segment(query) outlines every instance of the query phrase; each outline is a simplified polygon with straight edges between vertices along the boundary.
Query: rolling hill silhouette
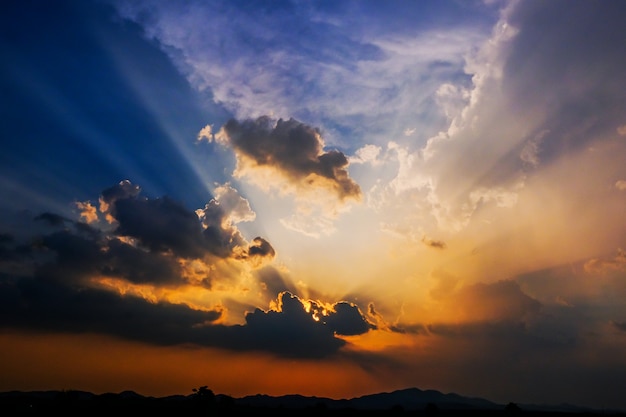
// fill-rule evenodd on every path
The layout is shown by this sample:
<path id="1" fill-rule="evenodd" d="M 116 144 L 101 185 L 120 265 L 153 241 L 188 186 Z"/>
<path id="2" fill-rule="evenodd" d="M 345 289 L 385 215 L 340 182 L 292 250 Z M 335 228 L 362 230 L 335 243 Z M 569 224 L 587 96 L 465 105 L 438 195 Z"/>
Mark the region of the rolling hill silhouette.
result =
<path id="1" fill-rule="evenodd" d="M 618 410 L 597 410 L 569 405 L 500 404 L 481 398 L 466 397 L 453 393 L 444 393 L 434 390 L 423 390 L 412 388 L 366 395 L 349 399 L 334 399 L 322 397 L 295 395 L 272 396 L 259 394 L 235 398 L 221 394 L 215 394 L 205 386 L 194 390 L 194 394 L 159 397 L 144 396 L 131 391 L 116 393 L 95 394 L 83 391 L 13 391 L 0 393 L 0 415 L 6 416 L 19 415 L 48 415 L 59 412 L 69 415 L 110 415 L 115 412 L 136 413 L 154 412 L 160 415 L 168 414 L 177 416 L 196 415 L 258 415 L 270 412 L 274 415 L 337 415 L 372 416 L 393 414 L 399 415 L 480 416 L 516 415 L 539 416 L 564 416 L 568 415 L 585 416 L 605 415 L 626 416 L 626 412 Z"/>

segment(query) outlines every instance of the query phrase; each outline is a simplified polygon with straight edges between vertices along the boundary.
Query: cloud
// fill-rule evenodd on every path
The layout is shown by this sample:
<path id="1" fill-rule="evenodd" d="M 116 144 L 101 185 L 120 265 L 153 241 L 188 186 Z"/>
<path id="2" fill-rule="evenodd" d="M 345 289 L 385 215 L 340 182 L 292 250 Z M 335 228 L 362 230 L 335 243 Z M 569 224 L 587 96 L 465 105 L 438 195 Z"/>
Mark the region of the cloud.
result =
<path id="1" fill-rule="evenodd" d="M 401 331 L 420 334 L 430 338 L 442 337 L 442 343 L 451 343 L 451 339 L 471 345 L 471 349 L 488 349 L 489 355 L 506 356 L 518 350 L 531 352 L 540 352 L 557 347 L 568 349 L 574 347 L 581 339 L 583 334 L 599 330 L 599 321 L 583 309 L 570 305 L 563 305 L 556 302 L 548 305 L 527 294 L 515 280 L 502 280 L 491 283 L 482 283 L 461 285 L 458 279 L 443 272 L 438 272 L 439 283 L 430 291 L 434 301 L 427 306 L 432 313 L 427 322 L 399 323 L 395 326 Z"/>
<path id="2" fill-rule="evenodd" d="M 189 258 L 201 258 L 207 253 L 222 257 L 237 257 L 247 250 L 247 243 L 234 223 L 254 220 L 255 216 L 248 203 L 234 188 L 227 184 L 217 186 L 215 191 L 216 195 L 201 209 L 190 211 L 180 203 L 166 196 L 161 198 L 149 199 L 140 196 L 140 188 L 127 180 L 103 191 L 100 198 L 100 210 L 105 213 L 110 222 L 116 224 L 115 234 L 136 239 L 140 245 L 153 252 L 172 252 L 176 255 Z"/>
<path id="3" fill-rule="evenodd" d="M 289 293 L 294 294 L 298 292 L 295 285 L 277 269 L 271 266 L 267 266 L 258 270 L 257 274 L 259 281 L 264 289 L 270 294 L 272 300 L 277 298 L 282 293 Z"/>
<path id="4" fill-rule="evenodd" d="M 274 249 L 270 243 L 266 240 L 260 237 L 255 237 L 251 242 L 248 247 L 247 254 L 247 258 L 256 266 L 262 265 L 266 260 L 271 260 L 275 258 L 276 253 Z"/>
<path id="5" fill-rule="evenodd" d="M 428 238 L 425 236 L 423 236 L 422 241 L 426 246 L 437 249 L 446 249 L 447 246 L 445 242 L 440 240 L 435 240 Z"/>
<path id="6" fill-rule="evenodd" d="M 305 303 L 309 305 L 308 311 L 302 300 L 290 293 L 284 291 L 278 297 L 276 309 L 265 311 L 258 309 L 246 315 L 246 322 L 245 326 L 231 328 L 232 337 L 228 342 L 230 347 L 238 349 L 254 349 L 269 351 L 285 356 L 308 357 L 322 357 L 330 355 L 338 351 L 346 342 L 334 335 L 353 335 L 362 334 L 374 328 L 363 316 L 359 309 L 355 306 L 346 302 L 338 302 L 329 309 L 324 308 L 320 303 L 309 300 Z"/>
<path id="7" fill-rule="evenodd" d="M 361 164 L 370 163 L 373 165 L 378 165 L 382 162 L 378 158 L 383 148 L 375 145 L 366 145 L 356 150 L 355 155 L 349 158 L 349 162 L 352 164 Z"/>
<path id="8" fill-rule="evenodd" d="M 432 299 L 430 306 L 429 323 L 400 323 L 396 326 L 401 329 L 407 327 L 433 327 L 434 329 L 453 328 L 457 325 L 479 328 L 484 324 L 494 325 L 497 329 L 501 325 L 507 328 L 514 327 L 519 325 L 526 326 L 533 322 L 540 315 L 542 308 L 542 303 L 525 293 L 517 282 L 510 280 L 502 280 L 491 283 L 479 283 L 462 285 L 458 278 L 444 271 L 436 271 L 433 275 L 437 280 L 430 292 Z"/>
<path id="9" fill-rule="evenodd" d="M 541 198 L 544 171 L 538 172 L 542 168 L 564 161 L 566 157 L 606 143 L 615 138 L 615 126 L 623 126 L 623 114 L 615 110 L 624 106 L 624 78 L 617 69 L 624 60 L 614 34 L 624 32 L 623 25 L 615 16 L 620 14 L 622 7 L 611 3 L 593 10 L 590 15 L 584 2 L 566 3 L 554 2 L 547 6 L 532 2 L 511 2 L 504 7 L 489 40 L 465 56 L 465 70 L 471 77 L 471 83 L 447 82 L 441 84 L 436 95 L 441 101 L 436 102 L 449 121 L 446 126 L 428 138 L 424 146 L 396 141 L 395 156 L 399 166 L 396 177 L 378 188 L 389 187 L 383 210 L 395 213 L 404 206 L 409 189 L 424 196 L 421 205 L 415 205 L 414 214 L 407 221 L 424 227 L 426 232 L 434 234 L 432 224 L 436 224 L 438 230 L 457 234 L 483 220 L 486 207 L 494 205 L 501 209 L 511 209 L 518 205 L 522 194 L 528 199 Z M 583 20 L 592 34 L 589 38 L 566 22 Z M 590 55 L 603 64 L 593 71 L 587 69 Z M 582 46 L 565 50 L 561 46 L 564 39 Z M 623 145 L 615 143 L 614 158 L 623 154 Z M 507 215 L 490 210 L 491 217 Z M 624 175 L 619 168 L 614 168 L 614 175 Z M 572 189 L 581 186 L 570 180 Z"/>
<path id="10" fill-rule="evenodd" d="M 208 311 L 193 310 L 186 306 L 163 302 L 153 303 L 142 298 L 130 295 L 123 296 L 107 291 L 90 288 L 81 288 L 50 281 L 41 276 L 32 279 L 24 278 L 17 280 L 1 279 L 0 284 L 5 295 L 4 302 L 0 308 L 0 322 L 2 326 L 15 329 L 57 331 L 77 333 L 92 332 L 115 335 L 129 339 L 164 345 L 189 343 L 194 341 L 194 327 L 218 319 L 221 314 L 218 310 Z"/>
<path id="11" fill-rule="evenodd" d="M 279 294 L 277 309 L 265 311 L 258 309 L 246 315 L 246 325 L 222 328 L 224 339 L 218 343 L 235 350 L 257 350 L 273 352 L 282 356 L 293 357 L 325 357 L 335 353 L 347 343 L 343 340 L 335 337 L 333 328 L 313 319 L 312 313 L 306 311 L 298 297 L 288 293 Z"/>
<path id="12" fill-rule="evenodd" d="M 206 140 L 210 143 L 214 138 L 212 125 L 206 125 L 205 127 L 201 129 L 197 136 L 197 141 Z"/>
<path id="13" fill-rule="evenodd" d="M 228 143 L 235 151 L 238 163 L 236 174 L 247 177 L 254 182 L 254 176 L 256 168 L 268 168 L 274 170 L 298 189 L 306 190 L 314 188 L 322 188 L 332 192 L 341 200 L 348 198 L 361 199 L 361 189 L 350 177 L 346 169 L 349 163 L 347 157 L 338 150 L 324 151 L 324 142 L 318 130 L 294 119 L 275 121 L 265 115 L 254 120 L 250 119 L 240 122 L 232 118 L 223 126 L 216 136 L 221 143 Z"/>
<path id="14" fill-rule="evenodd" d="M 600 274 L 605 274 L 612 271 L 619 271 L 626 270 L 626 253 L 623 249 L 618 249 L 615 257 L 606 259 L 594 258 L 589 260 L 585 262 L 583 268 L 587 273 Z"/>
<path id="15" fill-rule="evenodd" d="M 69 332 L 76 333 L 91 332 L 108 334 L 152 344 L 165 345 L 197 344 L 241 351 L 266 351 L 280 356 L 313 358 L 329 356 L 335 353 L 347 343 L 334 334 L 361 334 L 372 328 L 362 317 L 357 308 L 344 302 L 335 305 L 336 310 L 326 315 L 327 322 L 316 321 L 297 297 L 285 292 L 279 295 L 278 309 L 265 311 L 258 309 L 246 315 L 246 324 L 229 326 L 214 323 L 222 316 L 222 310 L 196 310 L 182 304 L 173 304 L 165 301 L 151 302 L 133 295 L 122 295 L 96 288 L 79 287 L 49 280 L 39 275 L 31 278 L 10 279 L 6 277 L 0 278 L 1 299 L 0 312 L 0 326 L 7 328 Z"/>
<path id="16" fill-rule="evenodd" d="M 141 188 L 137 185 L 133 185 L 129 180 L 122 180 L 117 184 L 102 191 L 99 201 L 100 201 L 100 211 L 104 213 L 108 212 L 111 205 L 119 199 L 135 198 L 141 192 Z"/>
<path id="17" fill-rule="evenodd" d="M 249 243 L 236 227 L 234 222 L 249 221 L 255 219 L 247 201 L 240 196 L 235 189 L 226 184 L 216 188 L 216 196 L 204 208 L 195 212 L 187 209 L 182 204 L 166 197 L 152 199 L 140 196 L 140 187 L 126 180 L 104 190 L 100 197 L 100 209 L 106 216 L 113 227 L 106 227 L 96 221 L 89 223 L 77 222 L 52 213 L 43 213 L 33 218 L 56 228 L 54 232 L 40 235 L 35 240 L 34 250 L 44 249 L 55 254 L 56 261 L 45 264 L 46 272 L 62 279 L 63 274 L 80 280 L 92 276 L 105 276 L 125 280 L 134 284 L 180 285 L 184 283 L 182 265 L 191 265 L 196 260 L 213 263 L 218 259 L 231 259 L 235 261 L 244 261 L 254 266 L 260 266 L 273 259 L 276 253 L 270 242 L 258 235 Z"/>
<path id="18" fill-rule="evenodd" d="M 248 243 L 235 227 L 233 218 L 242 221 L 251 219 L 250 208 L 234 189 L 227 185 L 217 187 L 216 197 L 201 212 L 201 216 L 166 197 L 153 199 L 141 197 L 139 187 L 127 180 L 103 191 L 101 195 L 101 208 L 112 218 L 114 228 L 107 223 L 75 221 L 52 213 L 45 213 L 32 217 L 35 222 L 46 222 L 45 232 L 21 242 L 8 233 L 0 235 L 0 325 L 4 328 L 69 332 L 74 333 L 95 332 L 158 345 L 196 344 L 240 351 L 263 351 L 286 357 L 321 358 L 337 353 L 347 343 L 339 336 L 363 334 L 375 328 L 354 304 L 344 301 L 332 304 L 302 299 L 294 294 L 298 289 L 269 264 L 277 254 L 270 242 L 258 235 Z M 246 291 L 253 290 L 254 296 L 239 298 L 229 295 L 227 282 L 245 280 Z M 215 292 L 228 299 L 224 303 L 202 304 L 184 292 L 198 293 L 210 300 Z M 245 306 L 250 311 L 242 317 L 244 324 L 226 324 L 226 316 Z M 270 300 L 270 309 L 263 310 L 257 307 L 260 300 Z M 235 307 L 235 299 L 251 301 Z M 31 265 L 31 268 L 13 268 L 15 264 Z M 237 235 L 237 245 L 226 239 Z M 225 268 L 219 265 L 228 259 L 230 263 Z M 251 268 L 257 268 L 257 274 L 250 273 Z M 236 309 L 229 312 L 228 305 Z"/>
<path id="19" fill-rule="evenodd" d="M 251 208 L 248 200 L 239 195 L 238 191 L 229 184 L 223 184 L 216 187 L 213 192 L 214 196 L 214 200 L 220 206 L 222 210 L 227 216 L 226 220 L 232 224 L 236 224 L 242 222 L 248 222 L 252 221 L 256 218 L 256 214 Z"/>
<path id="20" fill-rule="evenodd" d="M 101 273 L 106 276 L 112 276 L 121 278 L 135 284 L 173 285 L 173 284 L 182 285 L 183 284 L 181 267 L 175 257 L 158 253 L 146 251 L 123 242 L 118 239 L 111 239 L 106 247 L 106 251 L 103 257 L 100 269 Z"/>
<path id="21" fill-rule="evenodd" d="M 115 201 L 111 214 L 118 223 L 116 234 L 136 238 L 140 244 L 151 251 L 162 252 L 172 251 L 176 255 L 184 257 L 201 257 L 206 250 L 224 257 L 235 244 L 231 245 L 231 240 L 216 239 L 214 235 L 202 230 L 198 217 L 195 213 L 184 208 L 181 204 L 166 197 L 154 199 L 122 198 Z"/>
<path id="22" fill-rule="evenodd" d="M 442 83 L 435 93 L 436 104 L 441 108 L 449 121 L 452 121 L 467 105 L 471 96 L 469 90 L 463 86 L 450 83 Z M 404 131 L 406 136 L 409 131 L 410 134 L 414 133 L 415 129 Z"/>
<path id="23" fill-rule="evenodd" d="M 538 313 L 541 307 L 541 303 L 524 293 L 515 281 L 504 280 L 489 284 L 480 283 L 463 287 L 455 293 L 450 301 L 455 305 L 460 316 L 473 321 L 501 321 L 524 322 L 532 315 Z"/>
<path id="24" fill-rule="evenodd" d="M 356 305 L 346 302 L 339 302 L 333 305 L 334 311 L 323 318 L 326 324 L 331 327 L 336 334 L 349 336 L 350 335 L 357 335 L 365 333 L 370 330 L 375 328 L 363 315 L 362 313 Z"/>
<path id="25" fill-rule="evenodd" d="M 618 180 L 617 182 L 616 180 L 615 186 L 618 190 L 623 191 L 625 191 L 626 189 L 626 180 Z"/>
<path id="26" fill-rule="evenodd" d="M 313 213 L 313 210 L 307 210 L 303 212 L 302 210 L 298 209 L 296 213 L 286 218 L 280 219 L 280 223 L 286 228 L 312 238 L 319 238 L 322 236 L 332 235 L 337 230 L 334 224 L 334 218 L 330 217 L 325 212 L 319 212 Z"/>
<path id="27" fill-rule="evenodd" d="M 435 94 L 443 83 L 456 87 L 470 84 L 470 76 L 463 71 L 464 56 L 487 36 L 496 8 L 484 3 L 462 6 L 447 4 L 445 8 L 461 9 L 455 17 L 465 15 L 470 9 L 476 18 L 452 27 L 448 16 L 439 21 L 440 27 L 429 19 L 427 25 L 415 23 L 440 12 L 421 14 L 423 10 L 434 11 L 430 6 L 410 7 L 359 6 L 356 14 L 351 4 L 329 7 L 323 4 L 301 3 L 279 3 L 270 8 L 259 5 L 246 4 L 245 12 L 235 3 L 220 3 L 220 14 L 212 6 L 202 2 L 192 1 L 185 7 L 175 4 L 155 4 L 151 2 L 115 0 L 114 4 L 122 17 L 140 25 L 149 39 L 155 39 L 192 86 L 240 119 L 255 118 L 266 115 L 287 120 L 292 117 L 323 128 L 328 142 L 349 149 L 365 141 L 377 145 L 399 137 L 412 141 L 422 141 L 440 129 L 448 121 L 445 112 L 435 105 Z M 417 129 L 410 138 L 402 136 L 406 129 Z M 402 21 L 402 25 L 388 25 L 391 20 Z"/>
<path id="28" fill-rule="evenodd" d="M 91 204 L 91 202 L 88 201 L 84 202 L 75 202 L 76 207 L 80 210 L 80 218 L 84 220 L 88 224 L 90 224 L 98 221 L 97 208 Z"/>
<path id="29" fill-rule="evenodd" d="M 537 167 L 539 164 L 539 148 L 541 141 L 545 135 L 549 133 L 549 131 L 545 130 L 540 132 L 531 139 L 527 141 L 521 151 L 520 155 L 520 159 L 524 162 L 528 164 L 533 167 Z"/>

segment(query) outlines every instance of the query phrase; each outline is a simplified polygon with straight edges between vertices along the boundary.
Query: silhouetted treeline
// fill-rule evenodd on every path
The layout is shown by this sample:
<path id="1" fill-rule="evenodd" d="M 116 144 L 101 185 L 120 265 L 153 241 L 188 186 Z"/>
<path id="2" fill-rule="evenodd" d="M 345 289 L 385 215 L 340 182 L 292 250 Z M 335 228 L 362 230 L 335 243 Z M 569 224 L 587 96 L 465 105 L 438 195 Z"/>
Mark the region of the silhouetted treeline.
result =
<path id="1" fill-rule="evenodd" d="M 401 405 L 395 405 L 385 409 L 360 409 L 349 407 L 330 407 L 322 401 L 316 404 L 303 407 L 287 406 L 260 406 L 238 403 L 238 399 L 225 395 L 216 395 L 206 387 L 201 387 L 188 396 L 174 396 L 158 398 L 142 396 L 133 392 L 125 392 L 117 394 L 103 394 L 97 395 L 81 391 L 16 392 L 0 393 L 0 416 L 50 416 L 54 415 L 75 416 L 116 416 L 116 413 L 143 415 L 151 414 L 179 416 L 256 416 L 266 415 L 279 416 L 361 416 L 365 417 L 390 416 L 459 417 L 525 417 L 564 417 L 568 416 L 585 417 L 612 416 L 626 417 L 625 413 L 601 411 L 595 412 L 568 412 L 525 410 L 512 402 L 499 409 L 482 410 L 478 409 L 443 409 L 432 403 L 409 410 Z"/>

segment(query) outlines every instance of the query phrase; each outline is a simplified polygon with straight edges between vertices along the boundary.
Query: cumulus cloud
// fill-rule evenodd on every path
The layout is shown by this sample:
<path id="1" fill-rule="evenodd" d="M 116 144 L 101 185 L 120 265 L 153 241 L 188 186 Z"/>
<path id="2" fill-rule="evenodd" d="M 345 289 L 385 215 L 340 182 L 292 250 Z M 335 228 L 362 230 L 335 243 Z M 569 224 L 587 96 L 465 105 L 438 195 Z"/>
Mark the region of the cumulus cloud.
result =
<path id="1" fill-rule="evenodd" d="M 617 182 L 616 180 L 615 186 L 618 190 L 623 191 L 625 191 L 626 189 L 626 180 L 618 180 Z"/>
<path id="2" fill-rule="evenodd" d="M 251 242 L 248 247 L 247 256 L 251 261 L 254 265 L 258 266 L 262 264 L 266 261 L 271 260 L 275 257 L 275 251 L 271 244 L 266 240 L 260 237 L 255 237 Z"/>
<path id="3" fill-rule="evenodd" d="M 136 284 L 150 284 L 183 283 L 181 265 L 186 265 L 195 259 L 204 260 L 213 258 L 246 261 L 257 267 L 274 258 L 275 252 L 270 242 L 258 235 L 249 243 L 237 228 L 235 223 L 254 220 L 255 215 L 248 203 L 236 190 L 227 184 L 216 187 L 216 195 L 205 207 L 194 212 L 168 197 L 154 198 L 143 197 L 139 187 L 126 180 L 104 190 L 100 197 L 100 209 L 115 227 L 99 230 L 97 222 L 86 223 L 73 221 L 52 213 L 42 213 L 34 218 L 61 229 L 36 239 L 38 247 L 48 249 L 56 254 L 56 263 L 46 267 L 50 271 L 58 270 L 60 274 L 87 276 L 95 274 L 120 278 Z"/>
<path id="4" fill-rule="evenodd" d="M 256 213 L 252 210 L 248 201 L 238 193 L 239 192 L 228 184 L 223 184 L 216 187 L 213 192 L 214 196 L 214 200 L 221 208 L 223 212 L 227 214 L 227 220 L 231 223 L 236 224 L 242 222 L 248 222 L 253 221 L 256 217 Z"/>
<path id="5" fill-rule="evenodd" d="M 277 255 L 270 242 L 259 236 L 247 242 L 233 223 L 252 219 L 251 211 L 245 200 L 229 185 L 218 186 L 216 196 L 199 215 L 166 197 L 153 199 L 141 196 L 140 189 L 128 180 L 102 191 L 100 208 L 110 216 L 115 227 L 98 228 L 98 222 L 88 224 L 51 213 L 43 213 L 33 217 L 33 221 L 45 223 L 47 231 L 22 243 L 10 234 L 0 234 L 0 325 L 4 328 L 74 332 L 96 332 L 159 345 L 197 344 L 241 351 L 265 351 L 279 356 L 312 358 L 333 355 L 347 343 L 339 336 L 363 334 L 375 328 L 354 304 L 342 300 L 334 304 L 302 299 L 295 295 L 297 288 L 268 262 Z M 217 290 L 211 280 L 222 280 L 216 273 L 231 274 L 224 283 L 245 274 L 246 265 L 259 269 L 257 274 L 248 274 L 246 286 L 262 290 L 261 300 L 273 296 L 267 311 L 248 303 L 252 310 L 243 317 L 244 324 L 225 324 L 224 319 L 232 302 L 201 306 L 171 296 L 177 292 L 192 288 L 209 296 L 211 291 L 224 291 L 224 286 Z M 218 263 L 227 258 L 231 259 L 230 269 L 219 269 Z M 31 264 L 33 268 L 11 269 L 14 263 Z"/>
<path id="6" fill-rule="evenodd" d="M 273 352 L 283 356 L 294 357 L 325 357 L 335 353 L 347 343 L 343 340 L 335 337 L 335 329 L 325 323 L 314 319 L 312 311 L 307 312 L 299 298 L 289 293 L 280 293 L 276 310 L 266 310 L 256 309 L 252 312 L 247 314 L 245 325 L 227 328 L 223 328 L 225 338 L 219 343 L 230 348 L 238 350 L 257 350 Z"/>
<path id="7" fill-rule="evenodd" d="M 17 280 L 2 278 L 0 282 L 2 293 L 0 308 L 0 325 L 4 327 L 36 330 L 104 333 L 158 345 L 174 345 L 192 343 L 242 351 L 264 351 L 285 357 L 324 357 L 335 353 L 347 343 L 334 335 L 339 334 L 361 334 L 373 328 L 354 306 L 344 302 L 335 304 L 335 309 L 324 316 L 325 321 L 315 320 L 312 311 L 307 311 L 299 298 L 287 292 L 279 294 L 277 310 L 265 310 L 258 309 L 246 315 L 245 324 L 229 326 L 216 323 L 222 314 L 222 310 L 196 310 L 182 304 L 174 304 L 163 301 L 154 303 L 133 295 L 121 296 L 112 292 L 94 288 L 81 288 L 47 280 L 43 275 Z"/>
<path id="8" fill-rule="evenodd" d="M 253 312 L 246 314 L 246 324 L 222 329 L 226 338 L 216 344 L 238 350 L 259 350 L 272 352 L 286 357 L 325 357 L 335 353 L 347 343 L 335 335 L 353 335 L 365 333 L 374 327 L 363 316 L 357 307 L 345 302 L 340 302 L 333 305 L 330 310 L 324 308 L 317 302 L 308 300 L 304 301 L 291 293 L 283 292 L 278 297 L 276 309 L 272 309 L 265 311 L 257 308 Z M 308 310 L 304 304 L 308 304 Z"/>
<path id="9" fill-rule="evenodd" d="M 222 143 L 228 143 L 234 150 L 238 158 L 237 175 L 245 176 L 254 182 L 255 168 L 266 168 L 274 170 L 298 189 L 306 190 L 319 187 L 334 193 L 341 200 L 348 198 L 359 199 L 361 195 L 360 186 L 350 178 L 346 168 L 349 163 L 347 157 L 338 150 L 324 151 L 324 143 L 319 130 L 293 119 L 286 120 L 280 119 L 276 121 L 266 116 L 240 121 L 231 118 L 216 135 Z"/>
<path id="10" fill-rule="evenodd" d="M 251 209 L 247 200 L 240 196 L 236 190 L 227 184 L 216 186 L 215 197 L 208 202 L 203 209 L 189 210 L 180 203 L 166 196 L 161 198 L 150 199 L 140 195 L 140 187 L 126 180 L 103 191 L 100 198 L 100 210 L 105 213 L 110 222 L 116 224 L 115 235 L 134 238 L 139 245 L 153 252 L 172 253 L 177 256 L 189 258 L 201 258 L 207 253 L 222 257 L 238 257 L 247 251 L 247 243 L 235 224 L 244 221 L 254 220 L 255 214 Z"/>
<path id="11" fill-rule="evenodd" d="M 435 223 L 440 231 L 459 233 L 472 224 L 484 207 L 489 205 L 508 210 L 519 204 L 522 193 L 532 200 L 546 191 L 537 189 L 542 182 L 540 169 L 560 161 L 573 153 L 581 153 L 615 137 L 615 126 L 623 126 L 623 114 L 615 110 L 624 106 L 624 79 L 617 69 L 623 58 L 613 33 L 623 33 L 623 26 L 615 16 L 620 14 L 620 6 L 608 4 L 593 11 L 591 17 L 584 2 L 543 4 L 532 2 L 514 2 L 503 8 L 499 22 L 495 25 L 489 40 L 465 56 L 465 70 L 471 77 L 471 84 L 447 82 L 441 84 L 436 94 L 438 104 L 449 120 L 447 126 L 431 136 L 420 149 L 401 142 L 395 144 L 398 167 L 396 178 L 389 182 L 387 198 L 380 200 L 387 211 L 397 213 L 396 207 L 405 205 L 408 190 L 423 195 L 422 204 L 415 206 L 415 213 L 409 221 L 418 222 L 433 233 L 429 225 Z M 578 29 L 565 22 L 573 20 L 586 22 L 592 35 L 588 38 Z M 588 71 L 589 55 L 603 63 L 597 73 Z M 562 50 L 562 39 L 568 39 L 581 47 Z M 623 155 L 624 146 L 614 143 L 614 156 Z M 614 175 L 623 175 L 619 168 L 614 168 Z M 565 78 L 561 68 L 569 68 Z M 529 179 L 536 188 L 528 189 Z"/>
<path id="12" fill-rule="evenodd" d="M 216 239 L 214 235 L 202 230 L 198 218 L 195 213 L 186 209 L 179 203 L 167 197 L 153 199 L 123 198 L 116 200 L 110 213 L 118 223 L 116 234 L 123 236 L 129 236 L 137 239 L 140 244 L 151 251 L 164 252 L 171 251 L 178 256 L 187 257 L 201 257 L 206 250 L 223 256 L 238 243 L 230 240 Z"/>
<path id="13" fill-rule="evenodd" d="M 132 184 L 128 179 L 121 181 L 117 184 L 102 191 L 99 201 L 100 201 L 100 211 L 104 213 L 108 212 L 111 205 L 115 203 L 118 199 L 126 199 L 136 197 L 141 192 L 141 188 L 137 185 Z"/>
<path id="14" fill-rule="evenodd" d="M 336 303 L 333 307 L 334 311 L 328 314 L 328 316 L 323 318 L 324 322 L 333 329 L 334 332 L 339 335 L 357 335 L 365 333 L 375 327 L 365 318 L 360 310 L 356 305 L 344 301 Z"/>

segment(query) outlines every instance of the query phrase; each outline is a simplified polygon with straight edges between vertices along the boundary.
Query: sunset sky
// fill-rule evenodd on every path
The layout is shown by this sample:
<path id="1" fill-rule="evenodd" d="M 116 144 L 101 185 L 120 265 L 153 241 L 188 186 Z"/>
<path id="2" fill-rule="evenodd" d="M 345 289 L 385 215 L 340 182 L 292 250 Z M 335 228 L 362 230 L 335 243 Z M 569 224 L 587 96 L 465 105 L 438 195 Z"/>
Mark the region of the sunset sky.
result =
<path id="1" fill-rule="evenodd" d="M 217 1 L 53 1 L 11 0 L 0 4 L 0 391 L 74 389 L 99 393 L 132 390 L 144 395 L 190 394 L 199 385 L 230 396 L 298 394 L 345 398 L 411 387 L 481 397 L 498 402 L 570 404 L 626 408 L 626 2 L 565 0 Z"/>

